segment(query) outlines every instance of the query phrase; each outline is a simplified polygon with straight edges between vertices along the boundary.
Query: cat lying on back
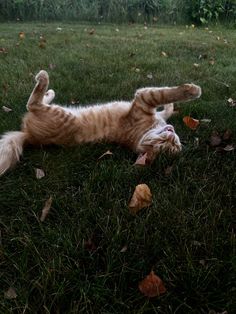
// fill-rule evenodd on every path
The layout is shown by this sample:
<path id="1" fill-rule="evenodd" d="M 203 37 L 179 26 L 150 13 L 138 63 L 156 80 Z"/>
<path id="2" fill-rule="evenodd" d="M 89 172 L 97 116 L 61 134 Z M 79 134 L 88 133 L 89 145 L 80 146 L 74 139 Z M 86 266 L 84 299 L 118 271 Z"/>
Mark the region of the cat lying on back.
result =
<path id="1" fill-rule="evenodd" d="M 114 142 L 128 147 L 139 154 L 143 154 L 147 153 L 147 158 L 149 162 L 153 161 L 156 156 L 161 152 L 165 151 L 175 154 L 182 150 L 180 140 L 173 127 L 165 122 L 173 113 L 173 102 L 193 100 L 200 97 L 201 93 L 201 88 L 193 84 L 186 84 L 175 87 L 165 87 L 161 88 L 153 87 L 140 89 L 136 91 L 134 98 L 131 102 L 119 101 L 99 105 L 83 107 L 64 107 L 56 105 L 49 105 L 56 95 L 53 90 L 47 90 L 49 82 L 49 78 L 47 72 L 42 70 L 36 76 L 36 85 L 28 101 L 27 105 L 28 113 L 24 115 L 21 131 L 9 132 L 4 135 L 0 141 L 0 175 L 16 164 L 19 159 L 25 145 L 29 144 L 36 145 L 46 145 L 50 144 L 67 145 L 73 145 L 90 142 L 96 142 L 103 141 Z M 157 112 L 156 107 L 165 105 L 163 111 Z"/>

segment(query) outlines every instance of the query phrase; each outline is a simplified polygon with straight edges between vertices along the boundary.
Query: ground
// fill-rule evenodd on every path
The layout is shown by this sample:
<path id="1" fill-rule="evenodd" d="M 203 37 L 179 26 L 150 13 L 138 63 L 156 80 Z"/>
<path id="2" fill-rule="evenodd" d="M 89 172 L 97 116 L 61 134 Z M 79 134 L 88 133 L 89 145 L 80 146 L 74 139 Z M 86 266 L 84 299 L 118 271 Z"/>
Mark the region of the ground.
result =
<path id="1" fill-rule="evenodd" d="M 183 152 L 176 158 L 161 156 L 150 167 L 134 167 L 136 155 L 128 150 L 111 144 L 104 143 L 73 148 L 55 147 L 27 148 L 20 163 L 0 179 L 1 239 L 1 290 L 0 303 L 1 313 L 210 313 L 235 312 L 236 296 L 235 217 L 236 189 L 235 150 L 225 152 L 222 148 L 229 144 L 235 145 L 236 119 L 236 107 L 230 105 L 226 99 L 236 99 L 236 31 L 217 26 L 208 28 L 129 25 L 46 24 L 38 23 L 0 24 L 0 105 L 12 108 L 11 112 L 0 111 L 0 133 L 10 130 L 18 130 L 27 100 L 34 85 L 34 76 L 41 68 L 48 71 L 57 102 L 63 104 L 77 103 L 82 104 L 103 102 L 115 99 L 131 99 L 136 89 L 145 86 L 169 86 L 191 82 L 202 86 L 203 94 L 200 100 L 179 105 L 179 113 L 171 119 L 184 145 Z M 153 202 L 150 207 L 142 210 L 135 216 L 130 214 L 128 204 L 135 186 L 140 183 L 147 183 L 153 195 Z M 141 294 L 137 285 L 152 270 L 161 277 L 168 291 L 161 296 L 149 299 Z M 216 130 L 221 136 L 228 129 L 233 135 L 218 147 L 212 147 L 211 133 Z M 204 119 L 196 130 L 192 130 L 183 123 L 183 117 L 189 115 L 200 120 Z M 44 222 L 40 222 L 41 211 L 48 197 L 52 197 L 52 208 Z M 35 177 L 35 168 L 42 168 L 46 175 L 40 180 Z M 10 298 L 7 292 L 10 286 L 17 293 Z M 97 159 L 109 149 L 113 154 Z"/>

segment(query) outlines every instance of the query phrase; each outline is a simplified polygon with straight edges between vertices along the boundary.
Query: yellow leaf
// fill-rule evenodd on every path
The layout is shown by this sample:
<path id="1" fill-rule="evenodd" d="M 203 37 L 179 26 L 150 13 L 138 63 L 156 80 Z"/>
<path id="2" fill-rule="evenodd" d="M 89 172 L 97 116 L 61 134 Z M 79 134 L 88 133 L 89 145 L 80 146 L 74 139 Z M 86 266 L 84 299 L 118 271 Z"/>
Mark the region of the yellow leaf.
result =
<path id="1" fill-rule="evenodd" d="M 130 213 L 135 214 L 143 208 L 150 206 L 152 202 L 152 195 L 149 187 L 145 184 L 141 184 L 137 185 L 134 192 L 129 204 Z"/>

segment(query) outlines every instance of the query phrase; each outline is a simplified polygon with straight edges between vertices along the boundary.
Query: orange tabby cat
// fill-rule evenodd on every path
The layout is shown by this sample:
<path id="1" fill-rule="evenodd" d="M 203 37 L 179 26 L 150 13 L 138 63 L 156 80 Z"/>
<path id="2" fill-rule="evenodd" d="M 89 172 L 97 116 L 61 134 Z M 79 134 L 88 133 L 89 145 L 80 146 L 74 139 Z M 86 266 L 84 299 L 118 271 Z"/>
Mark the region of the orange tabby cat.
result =
<path id="1" fill-rule="evenodd" d="M 173 114 L 173 102 L 186 101 L 200 97 L 201 93 L 201 88 L 193 84 L 186 84 L 176 87 L 168 87 L 158 88 L 156 87 L 144 88 L 137 90 L 132 102 L 117 101 L 105 104 L 85 107 L 63 107 L 56 105 L 49 105 L 55 96 L 54 90 L 47 90 L 49 82 L 49 78 L 47 72 L 42 70 L 36 75 L 36 85 L 28 101 L 27 105 L 28 113 L 24 115 L 21 131 L 9 132 L 4 135 L 0 141 L 0 175 L 15 164 L 19 159 L 25 145 L 29 144 L 38 145 L 58 144 L 59 145 L 73 145 L 90 142 L 97 142 L 103 140 L 111 142 L 115 142 L 126 146 L 140 154 L 147 153 L 148 160 L 151 161 L 162 151 L 168 151 L 175 154 L 181 150 L 181 144 L 178 136 L 175 132 L 173 126 L 166 124 L 166 120 Z M 155 111 L 157 106 L 165 105 L 164 110 L 159 112 Z"/>

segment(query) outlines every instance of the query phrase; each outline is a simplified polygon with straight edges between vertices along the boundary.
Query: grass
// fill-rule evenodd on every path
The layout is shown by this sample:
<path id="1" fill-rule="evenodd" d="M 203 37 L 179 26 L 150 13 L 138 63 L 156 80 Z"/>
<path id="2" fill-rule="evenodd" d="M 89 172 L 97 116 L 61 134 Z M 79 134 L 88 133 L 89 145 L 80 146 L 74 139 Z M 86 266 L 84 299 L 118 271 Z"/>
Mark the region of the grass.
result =
<path id="1" fill-rule="evenodd" d="M 202 86 L 203 94 L 200 100 L 183 104 L 179 115 L 171 119 L 185 145 L 182 153 L 175 160 L 162 155 L 152 166 L 140 169 L 133 166 L 135 154 L 123 148 L 105 143 L 69 148 L 57 147 L 27 148 L 20 164 L 12 171 L 0 178 L 1 246 L 0 313 L 219 313 L 234 313 L 236 309 L 235 203 L 236 176 L 235 151 L 221 154 L 209 146 L 209 138 L 213 130 L 224 132 L 227 128 L 236 133 L 236 107 L 229 107 L 226 100 L 230 97 L 236 99 L 236 54 L 236 32 L 219 27 L 210 30 L 162 26 L 155 27 L 103 25 L 20 23 L 10 24 L 0 24 L 0 46 L 5 48 L 8 53 L 0 53 L 0 104 L 13 108 L 13 112 L 0 111 L 0 133 L 10 130 L 18 130 L 27 100 L 34 84 L 33 76 L 41 69 L 48 70 L 51 80 L 51 86 L 56 92 L 56 102 L 69 105 L 73 100 L 83 104 L 119 99 L 131 99 L 136 89 L 145 86 L 173 85 L 192 81 Z M 153 205 L 134 216 L 130 214 L 127 205 L 135 187 L 139 183 L 148 183 L 153 195 Z M 168 293 L 158 298 L 148 299 L 139 292 L 138 284 L 152 269 L 164 280 Z M 189 130 L 182 122 L 182 117 L 189 114 L 198 119 L 211 119 L 210 123 L 201 125 L 196 131 Z M 44 204 L 51 195 L 53 199 L 52 209 L 45 222 L 41 223 L 39 218 Z M 9 287 L 14 287 L 18 297 L 10 300 L 3 297 Z M 40 180 L 35 179 L 35 171 L 37 167 L 45 169 L 46 177 Z M 98 157 L 109 149 L 114 154 L 98 161 Z M 46 39 L 45 47 L 39 48 L 40 36 Z M 166 177 L 165 170 L 169 165 L 173 166 L 171 174 Z M 21 31 L 25 32 L 25 39 L 20 41 L 17 34 Z M 96 28 L 93 35 L 88 34 L 91 28 Z M 199 138 L 199 146 L 195 145 L 195 138 Z M 162 56 L 161 51 L 167 52 L 168 57 Z M 123 246 L 127 246 L 127 251 L 121 252 Z M 209 64 L 209 60 L 214 60 L 214 65 Z M 146 77 L 151 72 L 153 79 Z"/>

